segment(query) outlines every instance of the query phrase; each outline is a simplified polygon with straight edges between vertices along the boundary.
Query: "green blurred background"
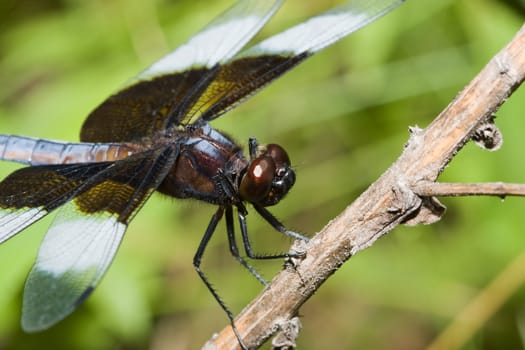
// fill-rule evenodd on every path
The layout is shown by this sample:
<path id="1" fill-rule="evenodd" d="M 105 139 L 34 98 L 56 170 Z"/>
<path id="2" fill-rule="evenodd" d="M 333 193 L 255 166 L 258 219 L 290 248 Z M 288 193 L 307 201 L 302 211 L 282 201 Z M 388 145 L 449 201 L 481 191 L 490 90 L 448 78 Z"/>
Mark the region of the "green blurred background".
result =
<path id="1" fill-rule="evenodd" d="M 245 145 L 249 136 L 257 136 L 260 141 L 285 145 L 297 170 L 298 181 L 288 198 L 271 210 L 290 227 L 310 235 L 322 228 L 383 172 L 399 155 L 408 137 L 408 125 L 426 126 L 516 32 L 525 18 L 524 1 L 466 0 L 409 0 L 402 7 L 372 25 L 315 56 L 244 105 L 213 123 Z M 442 200 L 449 210 L 442 220 L 432 226 L 400 227 L 345 264 L 301 310 L 303 330 L 297 344 L 300 349 L 425 349 L 437 339 L 457 339 L 439 349 L 517 349 L 525 347 L 525 265 L 524 198 L 455 198 Z M 232 1 L 159 0 L 138 2 L 119 0 L 0 0 L 0 132 L 75 141 L 86 114 L 132 76 L 180 44 L 228 6 Z M 28 335 L 19 330 L 22 287 L 50 218 L 45 219 L 0 247 L 0 349 L 197 349 L 228 320 L 193 270 L 191 260 L 214 207 L 193 201 L 179 201 L 156 195 L 149 201 L 130 226 L 117 257 L 98 289 L 74 314 L 49 331 Z M 525 182 L 523 157 L 525 90 L 516 92 L 496 115 L 505 140 L 501 150 L 493 154 L 468 143 L 442 175 L 441 181 L 494 181 Z M 235 314 L 262 288 L 229 254 L 222 225 L 205 256 L 204 269 Z M 289 0 L 260 35 L 267 36 L 341 2 L 330 0 Z M 285 251 L 290 244 L 253 213 L 249 217 L 250 231 L 259 252 Z M 279 271 L 282 262 L 255 263 L 269 280 Z M 3 162 L 0 171 L 3 177 L 18 166 Z"/>

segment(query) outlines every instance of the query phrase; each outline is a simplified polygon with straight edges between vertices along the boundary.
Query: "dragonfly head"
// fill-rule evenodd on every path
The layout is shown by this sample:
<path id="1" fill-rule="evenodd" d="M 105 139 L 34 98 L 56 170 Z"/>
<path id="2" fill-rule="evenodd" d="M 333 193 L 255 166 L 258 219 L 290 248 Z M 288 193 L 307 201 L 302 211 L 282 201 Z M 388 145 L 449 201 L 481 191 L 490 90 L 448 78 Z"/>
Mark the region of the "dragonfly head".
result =
<path id="1" fill-rule="evenodd" d="M 280 146 L 276 144 L 269 144 L 267 145 L 258 147 L 257 155 L 250 163 L 246 171 L 242 176 L 239 189 L 242 199 L 250 202 L 259 204 L 263 206 L 269 206 L 277 204 L 288 192 L 295 182 L 295 173 L 291 167 L 289 158 L 285 150 Z"/>

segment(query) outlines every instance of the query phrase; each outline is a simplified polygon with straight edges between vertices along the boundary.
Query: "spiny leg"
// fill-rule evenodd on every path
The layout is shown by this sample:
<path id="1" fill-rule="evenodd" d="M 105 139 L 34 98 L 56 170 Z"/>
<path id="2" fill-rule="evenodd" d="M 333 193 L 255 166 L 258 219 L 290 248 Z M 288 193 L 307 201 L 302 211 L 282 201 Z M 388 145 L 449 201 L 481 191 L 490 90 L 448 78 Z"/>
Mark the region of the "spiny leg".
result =
<path id="1" fill-rule="evenodd" d="M 260 215 L 275 229 L 285 235 L 291 237 L 295 239 L 304 241 L 305 242 L 309 242 L 309 238 L 305 236 L 295 232 L 288 229 L 276 218 L 265 208 L 258 204 L 254 203 L 253 206 Z"/>
<path id="2" fill-rule="evenodd" d="M 285 258 L 300 258 L 304 257 L 304 253 L 286 253 L 267 255 L 254 254 L 249 237 L 246 219 L 246 214 L 239 210 L 238 213 L 238 217 L 244 246 L 246 254 L 249 258 L 263 260 Z M 254 207 L 262 217 L 274 227 L 278 231 L 290 237 L 308 242 L 309 238 L 289 230 L 281 223 L 268 211 L 264 208 L 254 204 Z"/>
<path id="3" fill-rule="evenodd" d="M 267 286 L 268 282 L 245 260 L 240 256 L 235 238 L 234 231 L 233 212 L 231 206 L 226 206 L 226 212 L 225 216 L 226 220 L 226 225 L 229 243 L 230 249 L 231 254 L 253 275 L 265 286 Z M 244 236 L 243 239 L 244 242 Z"/>
<path id="4" fill-rule="evenodd" d="M 224 211 L 224 207 L 220 207 L 212 217 L 197 250 L 193 260 L 193 264 L 196 271 L 200 277 L 221 307 L 225 312 L 229 318 L 232 329 L 240 345 L 243 350 L 248 350 L 248 347 L 243 342 L 234 321 L 234 316 L 220 297 L 203 272 L 200 267 L 203 254 L 217 226 L 223 215 Z"/>

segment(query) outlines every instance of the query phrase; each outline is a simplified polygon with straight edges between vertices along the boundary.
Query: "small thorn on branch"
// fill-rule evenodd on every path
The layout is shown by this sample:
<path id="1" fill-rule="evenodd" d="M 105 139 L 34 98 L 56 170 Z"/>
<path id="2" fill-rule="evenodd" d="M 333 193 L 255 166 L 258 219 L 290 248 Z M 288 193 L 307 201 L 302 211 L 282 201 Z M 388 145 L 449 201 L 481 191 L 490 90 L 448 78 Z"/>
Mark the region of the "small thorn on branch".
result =
<path id="1" fill-rule="evenodd" d="M 525 184 L 516 184 L 499 182 L 489 183 L 450 183 L 428 182 L 420 182 L 411 189 L 419 196 L 434 196 L 438 197 L 443 196 L 497 196 L 503 198 L 507 196 L 525 196 Z"/>

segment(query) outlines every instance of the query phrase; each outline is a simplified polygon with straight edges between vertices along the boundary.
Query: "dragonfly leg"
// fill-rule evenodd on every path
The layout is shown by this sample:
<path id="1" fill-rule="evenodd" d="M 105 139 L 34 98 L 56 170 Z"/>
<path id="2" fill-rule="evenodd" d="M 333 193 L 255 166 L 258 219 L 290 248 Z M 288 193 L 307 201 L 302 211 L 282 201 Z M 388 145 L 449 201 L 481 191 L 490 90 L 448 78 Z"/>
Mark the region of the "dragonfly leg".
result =
<path id="1" fill-rule="evenodd" d="M 233 213 L 231 205 L 226 208 L 226 225 L 231 254 L 254 276 L 265 286 L 267 286 L 268 282 L 245 260 L 240 256 L 235 238 L 234 231 Z M 244 241 L 244 234 L 243 236 L 243 243 Z"/>
<path id="2" fill-rule="evenodd" d="M 212 217 L 198 248 L 193 260 L 193 264 L 196 271 L 208 289 L 229 318 L 232 329 L 240 345 L 243 350 L 248 350 L 248 347 L 243 342 L 239 332 L 235 325 L 233 312 L 231 312 L 212 285 L 200 267 L 202 258 L 205 250 L 216 228 L 224 213 L 224 208 L 221 206 Z"/>
<path id="3" fill-rule="evenodd" d="M 249 237 L 246 219 L 246 214 L 240 211 L 239 210 L 238 216 L 244 248 L 248 257 L 252 259 L 259 259 L 263 260 L 285 258 L 300 258 L 304 257 L 305 253 L 286 253 L 266 255 L 257 254 L 253 251 Z M 278 231 L 290 237 L 308 242 L 309 238 L 289 230 L 268 211 L 263 207 L 254 204 L 254 207 L 260 215 Z"/>

